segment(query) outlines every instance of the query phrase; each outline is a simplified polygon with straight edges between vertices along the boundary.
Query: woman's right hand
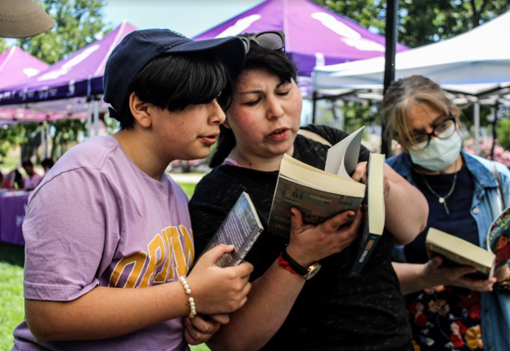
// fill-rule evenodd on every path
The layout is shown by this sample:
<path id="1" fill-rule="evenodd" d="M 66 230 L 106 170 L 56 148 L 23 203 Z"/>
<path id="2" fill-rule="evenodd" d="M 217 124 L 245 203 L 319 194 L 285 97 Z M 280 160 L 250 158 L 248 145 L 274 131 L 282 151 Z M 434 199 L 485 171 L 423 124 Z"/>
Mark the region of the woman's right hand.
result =
<path id="1" fill-rule="evenodd" d="M 290 242 L 286 249 L 288 254 L 297 262 L 301 265 L 305 267 L 312 263 L 320 260 L 333 254 L 340 252 L 351 244 L 357 237 L 362 218 L 361 208 L 356 213 L 351 210 L 345 211 L 316 226 L 303 224 L 301 212 L 295 208 L 291 208 L 291 227 Z M 351 224 L 345 224 L 354 218 Z"/>
<path id="2" fill-rule="evenodd" d="M 187 281 L 192 291 L 191 295 L 195 301 L 197 312 L 205 314 L 213 314 L 230 313 L 235 311 L 242 307 L 247 301 L 247 296 L 251 288 L 249 281 L 249 277 L 254 268 L 249 262 L 244 262 L 237 266 L 231 267 L 221 268 L 215 265 L 217 261 L 222 255 L 233 251 L 234 245 L 222 245 L 215 247 L 202 255 L 187 278 Z"/>

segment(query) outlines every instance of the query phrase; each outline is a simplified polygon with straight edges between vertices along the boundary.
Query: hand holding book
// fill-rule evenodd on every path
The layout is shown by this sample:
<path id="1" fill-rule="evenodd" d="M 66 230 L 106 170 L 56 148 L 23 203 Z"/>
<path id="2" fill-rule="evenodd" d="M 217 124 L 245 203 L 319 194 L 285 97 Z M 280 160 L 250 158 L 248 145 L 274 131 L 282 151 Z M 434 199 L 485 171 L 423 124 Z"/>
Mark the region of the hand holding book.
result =
<path id="1" fill-rule="evenodd" d="M 440 256 L 433 256 L 428 262 L 424 264 L 422 278 L 427 289 L 440 290 L 445 286 L 455 286 L 470 289 L 470 290 L 483 292 L 488 291 L 492 291 L 493 286 L 496 281 L 494 277 L 483 279 L 473 279 L 468 275 L 476 272 L 475 268 L 471 266 L 467 266 L 463 265 L 455 266 L 444 264 L 444 259 Z"/>
<path id="2" fill-rule="evenodd" d="M 340 252 L 347 247 L 356 239 L 362 219 L 361 211 L 355 212 L 351 210 L 345 211 L 335 216 L 316 226 L 308 224 L 304 224 L 301 212 L 295 208 L 291 208 L 291 228 L 290 241 L 287 250 L 288 254 L 297 262 L 305 267 L 309 264 L 320 260 L 333 254 Z"/>

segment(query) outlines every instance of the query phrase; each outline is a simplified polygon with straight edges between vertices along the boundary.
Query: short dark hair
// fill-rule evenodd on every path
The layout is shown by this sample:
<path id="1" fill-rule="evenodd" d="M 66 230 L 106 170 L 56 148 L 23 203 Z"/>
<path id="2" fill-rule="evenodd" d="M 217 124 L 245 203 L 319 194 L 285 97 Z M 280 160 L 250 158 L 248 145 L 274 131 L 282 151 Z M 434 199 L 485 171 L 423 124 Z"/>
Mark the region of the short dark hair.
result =
<path id="1" fill-rule="evenodd" d="M 41 161 L 41 166 L 44 167 L 52 168 L 54 164 L 54 160 L 51 158 L 46 158 Z"/>
<path id="2" fill-rule="evenodd" d="M 28 167 L 26 166 L 33 167 L 33 165 L 32 161 L 28 158 L 24 158 L 22 161 L 22 164 L 21 164 L 23 168 Z"/>
<path id="3" fill-rule="evenodd" d="M 279 77 L 281 83 L 288 82 L 292 80 L 297 81 L 297 70 L 296 66 L 286 54 L 283 50 L 268 49 L 260 46 L 252 42 L 248 53 L 246 54 L 244 70 L 257 69 L 264 70 Z M 220 125 L 220 135 L 218 141 L 218 145 L 211 159 L 209 166 L 212 168 L 221 164 L 236 145 L 235 137 L 232 130 Z M 249 36 L 254 34 L 243 34 L 242 36 Z M 234 90 L 236 85 L 236 81 L 234 81 Z"/>
<path id="4" fill-rule="evenodd" d="M 217 58 L 205 55 L 201 56 L 196 53 L 183 53 L 160 56 L 148 63 L 129 85 L 128 94 L 125 100 L 121 121 L 121 128 L 128 129 L 132 128 L 134 124 L 134 119 L 129 108 L 129 97 L 133 91 L 142 101 L 150 103 L 162 109 L 166 109 L 172 112 L 184 110 L 187 106 L 192 105 L 208 103 L 217 98 L 221 106 L 229 106 L 232 90 L 232 81 L 227 68 L 223 62 Z"/>

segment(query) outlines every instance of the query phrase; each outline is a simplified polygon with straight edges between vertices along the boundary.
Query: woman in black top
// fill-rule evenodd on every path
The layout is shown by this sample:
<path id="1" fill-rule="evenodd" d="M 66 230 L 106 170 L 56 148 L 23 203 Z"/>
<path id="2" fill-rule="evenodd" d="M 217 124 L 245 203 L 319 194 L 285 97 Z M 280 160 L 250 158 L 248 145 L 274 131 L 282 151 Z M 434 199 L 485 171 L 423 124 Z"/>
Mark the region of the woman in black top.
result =
<path id="1" fill-rule="evenodd" d="M 355 215 L 353 211 L 347 211 L 316 227 L 303 226 L 299 210 L 292 210 L 292 227 L 290 238 L 285 239 L 264 231 L 246 259 L 256 268 L 251 277 L 254 281 L 246 306 L 231 316 L 230 323 L 222 327 L 209 344 L 211 348 L 238 350 L 408 350 L 410 346 L 410 331 L 405 314 L 405 305 L 399 290 L 399 284 L 390 260 L 394 243 L 409 243 L 423 228 L 428 213 L 424 197 L 386 165 L 385 174 L 386 226 L 388 230 L 382 237 L 360 277 L 350 279 L 347 274 L 356 249 L 352 243 L 359 227 L 361 210 L 351 225 L 342 225 Z M 262 221 L 266 226 L 281 159 L 285 153 L 315 167 L 324 169 L 327 147 L 297 134 L 300 125 L 301 97 L 296 81 L 296 68 L 283 52 L 283 35 L 272 32 L 244 37 L 249 47 L 244 70 L 235 83 L 232 103 L 227 112 L 226 129 L 222 129 L 219 147 L 211 163 L 215 168 L 198 185 L 190 204 L 197 253 L 201 252 L 241 193 L 245 191 L 250 194 Z M 319 261 L 323 268 L 309 282 L 294 271 L 284 269 L 285 252 L 307 273 L 313 263 Z M 309 126 L 308 129 L 316 132 L 333 144 L 346 137 L 346 133 L 329 127 Z M 360 163 L 353 177 L 360 182 L 364 175 L 369 151 L 362 147 L 359 157 Z"/>

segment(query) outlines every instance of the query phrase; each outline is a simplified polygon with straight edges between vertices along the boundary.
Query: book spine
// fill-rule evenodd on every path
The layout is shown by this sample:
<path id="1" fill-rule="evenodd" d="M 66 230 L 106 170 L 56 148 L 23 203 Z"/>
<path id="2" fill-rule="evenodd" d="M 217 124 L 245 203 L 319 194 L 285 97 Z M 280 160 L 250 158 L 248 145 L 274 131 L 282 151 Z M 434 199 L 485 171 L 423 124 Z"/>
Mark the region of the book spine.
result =
<path id="1" fill-rule="evenodd" d="M 355 277 L 359 276 L 363 269 L 370 256 L 375 249 L 377 243 L 381 235 L 369 234 L 363 243 L 360 251 L 357 258 L 352 267 L 348 275 L 350 277 Z"/>
<path id="2" fill-rule="evenodd" d="M 250 239 L 249 243 L 247 243 L 245 248 L 243 248 L 243 250 L 233 264 L 233 266 L 236 266 L 242 263 L 242 262 L 245 258 L 253 246 L 260 235 L 263 231 L 263 229 L 259 228 L 256 232 L 254 236 Z"/>

